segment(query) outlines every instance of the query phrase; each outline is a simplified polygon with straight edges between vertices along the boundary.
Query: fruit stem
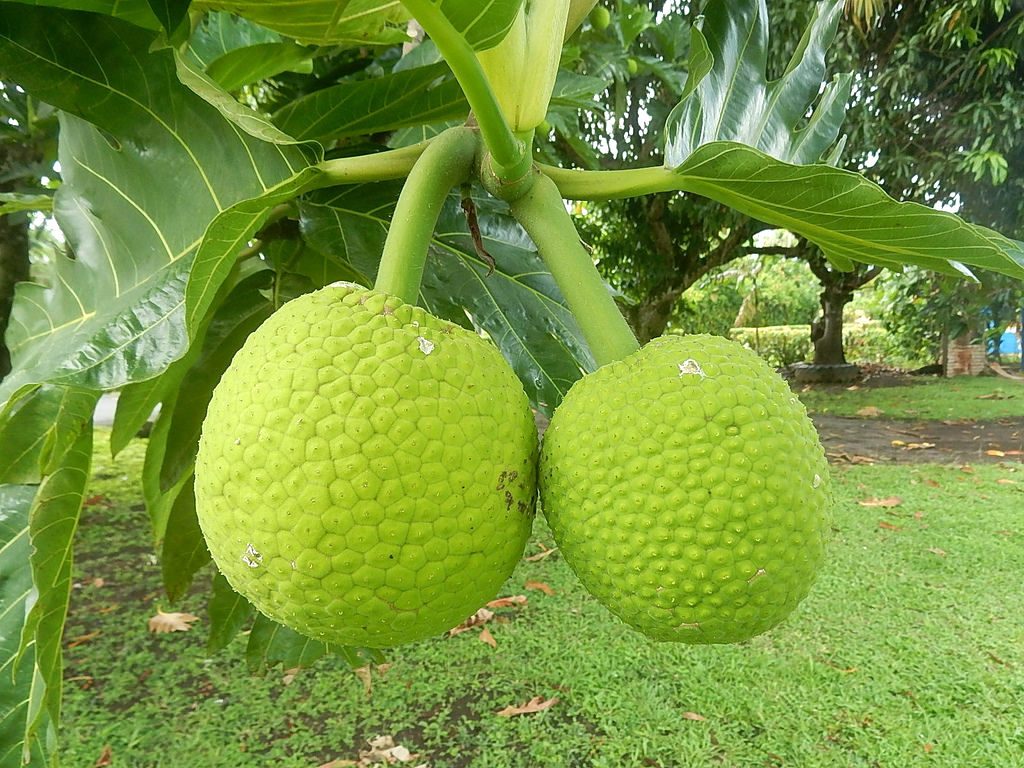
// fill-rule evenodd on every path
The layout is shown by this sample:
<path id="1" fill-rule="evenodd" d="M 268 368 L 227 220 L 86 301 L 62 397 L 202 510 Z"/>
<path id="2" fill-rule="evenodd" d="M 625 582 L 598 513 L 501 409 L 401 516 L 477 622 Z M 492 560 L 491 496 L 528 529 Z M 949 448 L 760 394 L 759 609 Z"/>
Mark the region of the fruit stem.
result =
<path id="1" fill-rule="evenodd" d="M 510 203 L 511 211 L 533 240 L 566 300 L 599 366 L 621 359 L 637 350 L 640 346 L 614 301 L 598 271 L 590 254 L 581 241 L 555 182 L 539 173 L 535 181 L 524 194 Z"/>
<path id="2" fill-rule="evenodd" d="M 328 187 L 343 184 L 351 184 L 404 178 L 410 173 L 414 165 L 434 139 L 397 149 L 356 156 L 335 158 L 321 162 L 318 166 L 322 173 L 311 184 L 309 189 Z"/>
<path id="3" fill-rule="evenodd" d="M 651 193 L 680 190 L 683 181 L 678 174 L 663 166 L 607 171 L 592 171 L 562 168 L 538 163 L 538 169 L 556 184 L 562 196 L 568 199 L 585 200 L 605 200 L 639 196 Z"/>
<path id="4" fill-rule="evenodd" d="M 530 149 L 517 139 L 505 118 L 497 99 L 472 47 L 461 33 L 450 22 L 437 3 L 430 0 L 401 0 L 431 38 L 455 75 L 469 103 L 480 132 L 492 158 L 495 172 L 504 179 L 516 180 L 530 173 L 532 159 Z"/>
<path id="5" fill-rule="evenodd" d="M 397 297 L 410 304 L 417 302 L 428 250 L 440 211 L 450 190 L 468 180 L 479 145 L 479 137 L 473 129 L 463 126 L 445 130 L 433 140 L 415 163 L 400 193 L 384 245 L 381 261 L 374 288 Z"/>

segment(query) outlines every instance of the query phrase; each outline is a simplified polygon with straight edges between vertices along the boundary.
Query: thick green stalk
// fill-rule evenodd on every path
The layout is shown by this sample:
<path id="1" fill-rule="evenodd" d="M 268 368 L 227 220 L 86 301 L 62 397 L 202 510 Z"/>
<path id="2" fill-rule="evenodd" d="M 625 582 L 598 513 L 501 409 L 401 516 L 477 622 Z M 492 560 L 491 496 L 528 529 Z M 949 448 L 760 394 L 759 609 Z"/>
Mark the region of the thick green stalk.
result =
<path id="1" fill-rule="evenodd" d="M 492 159 L 495 173 L 512 181 L 528 174 L 532 160 L 528 148 L 518 141 L 505 117 L 474 51 L 461 33 L 455 29 L 436 3 L 426 0 L 401 0 L 434 42 L 456 77 L 469 103 L 483 139 Z"/>
<path id="2" fill-rule="evenodd" d="M 407 303 L 413 304 L 417 301 L 428 249 L 441 208 L 450 190 L 469 178 L 479 144 L 478 136 L 474 130 L 462 126 L 448 129 L 433 140 L 416 162 L 408 176 L 398 200 L 385 243 L 375 288 L 400 298 Z"/>
<path id="3" fill-rule="evenodd" d="M 639 348 L 639 344 L 619 310 L 595 266 L 591 256 L 582 243 L 555 182 L 540 174 L 525 194 L 510 203 L 512 213 L 531 237 L 569 305 L 598 364 L 603 365 L 623 358 Z"/>
<path id="4" fill-rule="evenodd" d="M 322 172 L 312 183 L 310 188 L 319 188 L 349 184 L 398 179 L 408 176 L 418 159 L 433 140 L 428 140 L 411 146 L 370 154 L 330 159 L 320 163 L 318 167 Z"/>
<path id="5" fill-rule="evenodd" d="M 553 166 L 538 164 L 539 170 L 555 183 L 562 196 L 567 199 L 588 200 L 605 200 L 639 196 L 659 192 L 680 190 L 680 177 L 668 168 L 661 166 L 633 169 L 602 171 L 591 171 L 561 168 Z"/>

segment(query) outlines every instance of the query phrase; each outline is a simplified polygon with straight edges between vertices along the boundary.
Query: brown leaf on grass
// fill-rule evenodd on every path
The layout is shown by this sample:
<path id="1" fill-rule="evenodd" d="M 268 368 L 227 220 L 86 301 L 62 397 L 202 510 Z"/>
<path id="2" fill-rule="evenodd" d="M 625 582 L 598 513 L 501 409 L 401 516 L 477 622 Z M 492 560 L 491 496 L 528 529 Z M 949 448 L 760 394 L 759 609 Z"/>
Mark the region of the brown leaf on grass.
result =
<path id="1" fill-rule="evenodd" d="M 996 457 L 1005 457 L 1005 452 L 1001 450 L 991 449 L 985 451 L 985 455 Z"/>
<path id="2" fill-rule="evenodd" d="M 1000 393 L 994 392 L 975 396 L 975 399 L 984 400 L 1001 400 L 1012 399 L 1014 395 L 1004 395 Z"/>
<path id="3" fill-rule="evenodd" d="M 358 766 L 368 768 L 372 766 L 411 762 L 420 756 L 412 752 L 404 746 L 395 744 L 392 736 L 385 735 L 376 737 L 368 741 L 369 750 L 360 750 Z"/>
<path id="4" fill-rule="evenodd" d="M 86 498 L 83 502 L 83 507 L 88 507 L 100 505 L 103 506 L 108 507 L 112 506 L 112 503 L 106 495 L 98 494 Z"/>
<path id="5" fill-rule="evenodd" d="M 931 743 L 926 743 L 923 745 L 923 749 L 926 754 L 931 754 L 935 746 Z"/>
<path id="6" fill-rule="evenodd" d="M 353 669 L 354 674 L 363 684 L 365 693 L 369 697 L 372 693 L 372 677 L 374 670 L 381 677 L 389 668 L 391 664 L 377 664 L 375 668 L 368 664 L 362 667 Z"/>
<path id="7" fill-rule="evenodd" d="M 682 712 L 682 718 L 687 720 L 696 721 L 706 721 L 707 718 L 695 712 L 690 711 Z"/>
<path id="8" fill-rule="evenodd" d="M 884 414 L 883 410 L 875 406 L 867 406 L 860 409 L 856 412 L 857 416 L 872 418 L 880 416 Z"/>
<path id="9" fill-rule="evenodd" d="M 923 482 L 930 487 L 935 488 L 942 488 L 941 484 L 937 481 L 933 479 L 929 478 L 924 478 Z"/>
<path id="10" fill-rule="evenodd" d="M 555 705 L 559 700 L 556 696 L 546 700 L 540 696 L 535 696 L 523 704 L 518 706 L 508 706 L 496 712 L 496 715 L 503 717 L 509 717 L 519 715 L 536 713 L 547 709 Z"/>
<path id="11" fill-rule="evenodd" d="M 166 633 L 180 631 L 190 631 L 192 623 L 199 620 L 199 617 L 188 613 L 176 612 L 164 612 L 158 608 L 157 614 L 149 619 L 148 624 L 149 631 L 153 633 Z"/>
<path id="12" fill-rule="evenodd" d="M 889 523 L 886 521 L 878 521 L 878 527 L 886 530 L 895 531 L 900 531 L 904 529 L 900 526 Z"/>
<path id="13" fill-rule="evenodd" d="M 876 463 L 876 459 L 871 457 L 859 455 L 853 455 L 843 452 L 829 452 L 825 455 L 835 463 L 845 462 L 855 465 L 870 465 Z"/>
<path id="14" fill-rule="evenodd" d="M 871 498 L 859 501 L 858 504 L 865 507 L 874 507 L 891 508 L 901 505 L 903 502 L 900 497 L 892 496 L 891 497 L 881 498 Z"/>
<path id="15" fill-rule="evenodd" d="M 97 630 L 92 632 L 81 635 L 68 642 L 66 647 L 70 649 L 86 643 L 102 634 L 101 630 Z"/>
<path id="16" fill-rule="evenodd" d="M 971 465 L 966 464 L 960 466 L 959 469 L 963 472 L 969 474 L 973 474 L 975 470 Z"/>
<path id="17" fill-rule="evenodd" d="M 550 548 L 547 547 L 543 544 L 537 542 L 537 545 L 542 551 L 536 554 L 524 558 L 525 561 L 530 562 L 536 562 L 546 558 L 558 551 L 558 547 Z"/>
<path id="18" fill-rule="evenodd" d="M 528 598 L 524 595 L 515 595 L 511 596 L 498 598 L 487 603 L 485 607 L 493 609 L 498 608 L 519 606 L 527 604 Z"/>
<path id="19" fill-rule="evenodd" d="M 928 552 L 936 555 L 942 557 L 947 557 L 947 552 L 940 548 L 936 547 L 932 547 L 927 549 Z"/>
<path id="20" fill-rule="evenodd" d="M 336 759 L 338 760 L 332 760 L 326 763 L 321 764 L 318 768 L 353 768 L 359 765 L 355 760 Z"/>
<path id="21" fill-rule="evenodd" d="M 478 611 L 468 618 L 461 624 L 449 630 L 448 633 L 449 637 L 457 635 L 467 631 L 475 627 L 480 626 L 491 620 L 494 616 L 494 612 L 486 608 L 480 608 Z"/>
<path id="22" fill-rule="evenodd" d="M 283 671 L 284 672 L 281 679 L 284 685 L 290 685 L 295 680 L 301 669 L 301 667 L 294 667 Z"/>
<path id="23" fill-rule="evenodd" d="M 527 580 L 524 585 L 524 589 L 541 591 L 546 595 L 551 596 L 555 594 L 555 592 L 547 583 L 531 580 Z"/>
<path id="24" fill-rule="evenodd" d="M 497 643 L 495 639 L 486 626 L 483 626 L 481 630 L 479 637 L 481 641 L 496 649 Z"/>
<path id="25" fill-rule="evenodd" d="M 1013 480 L 1006 478 L 999 478 L 996 482 L 1003 485 L 1017 485 L 1018 481 Z"/>
<path id="26" fill-rule="evenodd" d="M 104 768 L 112 765 L 113 761 L 112 756 L 112 747 L 108 744 L 106 744 L 102 747 L 100 755 L 94 763 L 94 768 Z"/>
<path id="27" fill-rule="evenodd" d="M 936 444 L 928 442 L 913 442 L 905 444 L 905 450 L 923 450 L 935 448 Z"/>

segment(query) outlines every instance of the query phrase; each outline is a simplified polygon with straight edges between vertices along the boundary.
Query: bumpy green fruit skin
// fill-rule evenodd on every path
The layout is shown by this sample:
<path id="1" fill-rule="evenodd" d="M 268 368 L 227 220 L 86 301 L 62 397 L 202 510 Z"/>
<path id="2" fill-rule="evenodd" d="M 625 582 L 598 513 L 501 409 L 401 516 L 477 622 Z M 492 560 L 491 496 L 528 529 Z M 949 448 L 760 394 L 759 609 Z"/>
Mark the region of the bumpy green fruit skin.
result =
<path id="1" fill-rule="evenodd" d="M 544 438 L 540 467 L 541 504 L 561 552 L 588 591 L 623 621 L 655 640 L 722 644 L 747 639 L 778 624 L 807 594 L 822 561 L 831 503 L 827 462 L 812 423 L 786 383 L 755 354 L 732 341 L 711 335 L 660 337 L 623 360 L 604 366 L 575 384 L 556 411 Z"/>
<path id="2" fill-rule="evenodd" d="M 387 647 L 422 639 L 456 626 L 496 593 L 521 556 L 532 525 L 535 497 L 536 428 L 523 388 L 498 350 L 479 336 L 385 294 L 341 283 L 288 302 L 248 338 L 216 388 L 205 419 L 196 466 L 196 511 L 212 556 L 232 586 L 268 616 L 318 640 L 358 646 Z"/>

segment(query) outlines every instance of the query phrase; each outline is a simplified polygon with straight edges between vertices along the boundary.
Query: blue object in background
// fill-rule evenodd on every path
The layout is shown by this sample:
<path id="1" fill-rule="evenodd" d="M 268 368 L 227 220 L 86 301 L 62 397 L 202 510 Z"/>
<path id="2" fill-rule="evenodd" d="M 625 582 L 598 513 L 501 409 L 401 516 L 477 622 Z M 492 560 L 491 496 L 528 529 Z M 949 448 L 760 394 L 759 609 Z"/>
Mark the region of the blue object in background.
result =
<path id="1" fill-rule="evenodd" d="M 1015 355 L 1020 354 L 1021 350 L 1017 333 L 1013 330 L 1007 330 L 1002 335 L 999 346 L 999 354 Z"/>

